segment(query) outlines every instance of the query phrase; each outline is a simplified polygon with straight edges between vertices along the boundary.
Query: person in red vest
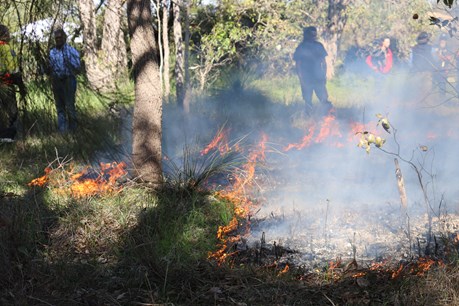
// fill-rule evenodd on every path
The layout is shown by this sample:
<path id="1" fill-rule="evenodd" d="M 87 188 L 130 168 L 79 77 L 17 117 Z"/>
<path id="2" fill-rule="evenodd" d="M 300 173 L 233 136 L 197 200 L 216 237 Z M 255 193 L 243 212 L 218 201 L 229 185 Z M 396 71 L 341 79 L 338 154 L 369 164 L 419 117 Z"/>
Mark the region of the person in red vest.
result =
<path id="1" fill-rule="evenodd" d="M 390 43 L 391 43 L 390 39 L 387 37 L 380 41 L 378 48 L 373 52 L 367 56 L 366 61 L 367 65 L 374 71 L 380 73 L 385 74 L 389 73 L 392 68 L 393 62 L 393 54 L 390 48 Z"/>
<path id="2" fill-rule="evenodd" d="M 16 82 L 15 78 L 18 76 L 18 66 L 15 53 L 9 44 L 10 38 L 10 33 L 7 26 L 0 24 L 0 142 L 13 142 L 16 134 L 16 121 L 18 116 L 18 112 L 16 96 L 16 91 L 14 85 Z"/>

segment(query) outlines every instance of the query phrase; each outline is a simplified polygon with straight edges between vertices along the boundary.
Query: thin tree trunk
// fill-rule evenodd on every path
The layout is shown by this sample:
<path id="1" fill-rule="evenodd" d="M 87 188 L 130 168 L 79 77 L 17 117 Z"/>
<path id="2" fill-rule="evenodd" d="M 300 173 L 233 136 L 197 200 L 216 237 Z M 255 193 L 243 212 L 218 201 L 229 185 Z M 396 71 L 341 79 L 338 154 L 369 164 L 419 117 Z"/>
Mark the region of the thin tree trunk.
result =
<path id="1" fill-rule="evenodd" d="M 100 68 L 99 70 L 97 52 L 98 48 L 97 44 L 96 27 L 96 23 L 94 5 L 94 0 L 79 0 L 79 6 L 80 16 L 83 26 L 83 37 L 84 41 L 83 56 L 84 63 L 85 65 L 86 73 L 90 86 L 95 89 L 98 89 L 102 87 L 102 81 L 104 76 Z"/>
<path id="2" fill-rule="evenodd" d="M 105 12 L 101 48 L 98 46 L 96 33 L 96 20 L 94 4 L 94 0 L 79 0 L 79 7 L 83 28 L 84 47 L 83 52 L 83 58 L 85 65 L 87 78 L 92 89 L 105 91 L 114 89 L 116 82 L 119 78 L 127 73 L 127 63 L 126 46 L 122 30 L 123 0 L 108 0 Z"/>
<path id="3" fill-rule="evenodd" d="M 182 34 L 181 15 L 181 10 L 182 0 L 173 0 L 173 11 L 174 19 L 173 26 L 174 38 L 176 53 L 175 71 L 176 85 L 176 96 L 177 102 L 180 108 L 184 109 L 184 65 L 183 42 Z"/>
<path id="4" fill-rule="evenodd" d="M 163 0 L 162 7 L 162 37 L 164 54 L 163 59 L 163 71 L 164 93 L 164 97 L 168 100 L 170 93 L 170 76 L 169 72 L 170 68 L 170 52 L 168 30 L 169 11 L 168 4 L 168 0 Z"/>
<path id="5" fill-rule="evenodd" d="M 117 81 L 122 77 L 127 75 L 127 62 L 126 45 L 122 29 L 123 13 L 123 8 L 124 0 L 107 0 L 107 8 L 104 15 L 104 23 L 101 47 L 101 54 L 103 58 L 99 61 L 102 65 L 105 75 L 103 87 L 107 89 L 114 89 Z"/>
<path id="6" fill-rule="evenodd" d="M 157 56 L 158 50 L 152 25 L 150 0 L 127 0 L 127 9 L 129 33 L 131 38 L 131 47 L 135 85 L 135 105 L 133 117 L 133 161 L 136 173 L 141 180 L 152 183 L 156 187 L 162 183 L 161 150 L 162 127 L 161 123 L 162 117 L 162 101 L 160 83 L 160 74 Z"/>
<path id="7" fill-rule="evenodd" d="M 157 37 L 159 56 L 159 63 L 160 79 L 161 89 L 163 90 L 164 87 L 163 82 L 163 68 L 164 60 L 163 55 L 162 38 L 161 40 L 162 34 L 162 29 L 161 14 L 160 10 L 161 4 L 161 0 L 156 0 L 155 6 L 156 4 L 157 24 Z"/>
<path id="8" fill-rule="evenodd" d="M 184 88 L 185 92 L 184 97 L 184 107 L 185 113 L 189 113 L 190 109 L 191 91 L 190 81 L 189 58 L 190 36 L 190 26 L 189 13 L 190 9 L 189 0 L 185 0 L 184 21 L 185 32 L 184 51 L 184 72 L 185 70 Z"/>

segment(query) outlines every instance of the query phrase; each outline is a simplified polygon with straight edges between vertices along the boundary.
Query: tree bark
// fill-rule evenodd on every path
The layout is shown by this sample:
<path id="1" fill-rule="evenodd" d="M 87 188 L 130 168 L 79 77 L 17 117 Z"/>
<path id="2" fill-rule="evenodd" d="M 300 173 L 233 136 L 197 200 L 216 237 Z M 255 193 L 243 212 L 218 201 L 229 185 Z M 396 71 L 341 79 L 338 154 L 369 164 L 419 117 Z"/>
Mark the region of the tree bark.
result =
<path id="1" fill-rule="evenodd" d="M 130 45 L 132 54 L 134 80 L 135 82 L 135 104 L 133 118 L 133 161 L 136 173 L 139 179 L 151 183 L 157 187 L 162 183 L 161 150 L 162 127 L 161 123 L 162 117 L 162 102 L 159 65 L 157 56 L 158 50 L 152 25 L 151 10 L 151 5 L 150 0 L 127 0 L 127 6 L 128 24 L 131 41 Z"/>
<path id="2" fill-rule="evenodd" d="M 93 0 L 79 0 L 79 5 L 80 15 L 83 26 L 83 34 L 84 42 L 83 57 L 86 71 L 86 75 L 92 89 L 104 91 L 114 89 L 116 82 L 122 75 L 127 73 L 127 63 L 126 46 L 122 30 L 123 0 L 108 0 L 107 7 L 105 11 L 103 33 L 101 48 L 99 48 L 97 38 L 95 9 Z"/>
<path id="3" fill-rule="evenodd" d="M 174 19 L 173 26 L 174 38 L 176 53 L 175 71 L 176 85 L 176 95 L 177 103 L 180 108 L 184 109 L 184 97 L 185 99 L 184 90 L 184 65 L 183 42 L 182 33 L 181 16 L 182 0 L 173 0 L 173 9 Z"/>
<path id="4" fill-rule="evenodd" d="M 101 87 L 101 81 L 103 80 L 104 76 L 98 64 L 98 59 L 97 52 L 98 48 L 97 43 L 96 26 L 96 22 L 94 4 L 94 0 L 79 0 L 79 6 L 80 16 L 83 26 L 83 38 L 84 42 L 83 51 L 83 59 L 85 66 L 86 74 L 89 83 L 92 88 L 97 89 Z"/>
<path id="5" fill-rule="evenodd" d="M 164 97 L 168 100 L 170 93 L 170 77 L 169 73 L 170 67 L 169 60 L 170 62 L 170 52 L 168 30 L 168 23 L 169 17 L 168 0 L 162 0 L 162 37 L 164 54 L 163 61 L 163 71 L 164 93 Z"/>
<path id="6" fill-rule="evenodd" d="M 127 56 L 126 45 L 122 29 L 123 19 L 123 8 L 124 0 L 107 0 L 107 8 L 104 14 L 104 23 L 101 50 L 102 60 L 100 61 L 103 65 L 104 74 L 109 77 L 104 77 L 103 87 L 109 89 L 114 89 L 117 81 L 122 77 L 127 75 Z"/>
<path id="7" fill-rule="evenodd" d="M 340 42 L 347 20 L 346 8 L 353 0 L 328 0 L 328 5 L 327 18 L 328 22 L 325 29 L 323 36 L 324 42 L 324 46 L 328 54 L 326 59 L 327 63 L 327 78 L 329 79 L 333 77 L 335 73 L 335 66 L 340 46 Z"/>
<path id="8" fill-rule="evenodd" d="M 190 20 L 189 16 L 190 6 L 190 0 L 185 0 L 184 19 L 184 30 L 185 34 L 184 45 L 184 70 L 185 74 L 184 85 L 184 102 L 183 102 L 185 113 L 189 113 L 190 109 L 191 92 L 190 79 L 189 58 L 190 50 L 189 52 L 190 46 Z"/>

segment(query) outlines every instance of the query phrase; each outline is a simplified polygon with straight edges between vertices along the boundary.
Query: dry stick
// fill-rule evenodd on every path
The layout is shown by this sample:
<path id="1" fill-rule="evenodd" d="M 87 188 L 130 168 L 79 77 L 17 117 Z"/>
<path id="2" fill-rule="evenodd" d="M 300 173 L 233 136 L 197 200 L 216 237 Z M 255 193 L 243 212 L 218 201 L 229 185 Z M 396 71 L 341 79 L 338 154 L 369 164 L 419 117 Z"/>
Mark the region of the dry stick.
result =
<path id="1" fill-rule="evenodd" d="M 402 224 L 405 224 L 405 218 L 407 211 L 407 198 L 404 181 L 403 176 L 401 170 L 399 166 L 399 163 L 397 158 L 394 159 L 396 169 L 395 173 L 397 180 L 398 188 L 400 196 L 401 204 L 401 208 Z"/>
<path id="2" fill-rule="evenodd" d="M 324 226 L 324 231 L 323 235 L 324 233 L 325 244 L 327 244 L 327 223 L 328 217 L 329 205 L 329 201 L 330 203 L 329 199 L 326 199 L 326 204 L 327 202 L 326 207 L 325 217 Z"/>

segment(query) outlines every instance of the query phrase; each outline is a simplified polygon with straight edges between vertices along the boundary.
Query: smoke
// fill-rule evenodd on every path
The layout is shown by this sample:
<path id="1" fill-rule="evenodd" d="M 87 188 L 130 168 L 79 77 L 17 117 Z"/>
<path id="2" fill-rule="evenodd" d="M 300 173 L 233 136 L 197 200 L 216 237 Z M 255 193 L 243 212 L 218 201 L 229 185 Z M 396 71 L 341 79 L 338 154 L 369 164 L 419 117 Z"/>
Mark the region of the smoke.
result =
<path id="1" fill-rule="evenodd" d="M 413 254 L 415 244 L 427 240 L 427 211 L 425 195 L 434 221 L 432 231 L 440 230 L 440 220 L 446 213 L 453 216 L 458 210 L 456 176 L 459 172 L 457 158 L 458 141 L 457 100 L 453 91 L 446 93 L 428 85 L 430 81 L 400 68 L 387 75 L 370 75 L 354 68 L 339 77 L 339 86 L 346 89 L 347 95 L 339 100 L 330 93 L 336 108 L 329 116 L 306 118 L 302 112 L 303 103 L 288 105 L 277 103 L 245 84 L 238 84 L 200 101 L 193 101 L 191 114 L 185 116 L 171 104 L 164 108 L 163 140 L 165 153 L 169 157 L 180 156 L 185 144 L 194 144 L 200 151 L 208 144 L 222 126 L 229 129 L 230 141 L 244 140 L 244 144 L 249 147 L 257 143 L 264 132 L 268 137 L 266 160 L 258 168 L 257 195 L 262 205 L 251 218 L 258 220 L 253 226 L 247 243 L 256 244 L 265 232 L 267 240 L 300 250 L 302 259 L 356 255 L 370 260 L 380 256 L 408 256 Z M 405 184 L 408 202 L 407 215 L 402 215 L 400 196 L 395 173 L 395 157 L 399 161 Z M 385 139 L 385 143 L 379 149 L 372 143 L 368 153 L 357 145 L 365 130 Z M 378 121 L 381 117 L 390 120 L 390 129 L 387 133 Z M 289 144 L 295 144 L 292 149 L 286 150 Z"/>

